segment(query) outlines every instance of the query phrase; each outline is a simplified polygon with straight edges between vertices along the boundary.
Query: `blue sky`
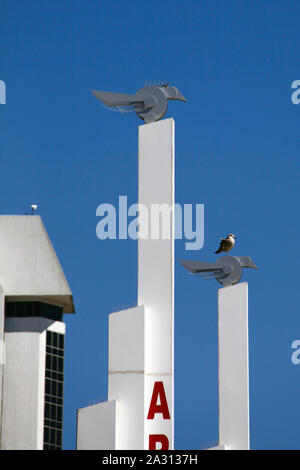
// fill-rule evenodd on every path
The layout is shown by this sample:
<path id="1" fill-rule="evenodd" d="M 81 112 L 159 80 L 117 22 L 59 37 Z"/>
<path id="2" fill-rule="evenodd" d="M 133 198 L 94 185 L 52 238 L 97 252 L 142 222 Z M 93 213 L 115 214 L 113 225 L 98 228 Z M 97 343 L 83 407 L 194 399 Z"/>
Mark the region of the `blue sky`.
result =
<path id="1" fill-rule="evenodd" d="M 231 255 L 250 255 L 261 270 L 243 273 L 249 284 L 250 415 L 251 447 L 257 449 L 300 449 L 298 426 L 299 418 L 300 367 L 291 362 L 291 343 L 300 337 L 299 286 L 299 132 L 300 106 L 291 103 L 292 82 L 300 78 L 299 1 L 260 0 L 142 1 L 75 0 L 33 1 L 1 0 L 0 5 L 0 80 L 4 80 L 7 88 L 7 105 L 0 105 L 0 214 L 25 214 L 35 202 L 72 288 L 77 314 L 67 316 L 64 425 L 64 449 L 74 449 L 76 436 L 76 409 L 107 397 L 107 352 L 108 314 L 119 306 L 135 302 L 137 293 L 137 246 L 134 240 L 99 240 L 96 236 L 96 207 L 103 202 L 117 204 L 119 195 L 127 195 L 129 204 L 137 202 L 137 130 L 142 121 L 133 113 L 124 115 L 107 111 L 90 93 L 91 89 L 133 93 L 148 80 L 168 80 L 188 99 L 188 103 L 170 102 L 167 117 L 174 117 L 176 126 L 176 202 L 205 204 L 205 245 L 199 252 L 185 251 L 185 240 L 176 240 L 175 299 L 175 448 L 180 449 L 200 449 L 218 440 L 217 327 L 217 284 L 189 276 L 176 260 L 184 258 L 213 261 L 219 237 L 233 231 L 239 237 Z"/>

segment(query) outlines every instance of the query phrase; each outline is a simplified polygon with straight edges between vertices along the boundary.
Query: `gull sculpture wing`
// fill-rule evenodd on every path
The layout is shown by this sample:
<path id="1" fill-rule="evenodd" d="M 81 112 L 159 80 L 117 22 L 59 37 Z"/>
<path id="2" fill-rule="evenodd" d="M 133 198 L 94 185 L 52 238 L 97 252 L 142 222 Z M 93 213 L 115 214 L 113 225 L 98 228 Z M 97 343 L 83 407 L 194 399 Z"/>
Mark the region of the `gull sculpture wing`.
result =
<path id="1" fill-rule="evenodd" d="M 240 257 L 224 256 L 220 258 L 214 263 L 201 262 L 189 260 L 180 260 L 181 265 L 187 269 L 193 274 L 199 274 L 206 278 L 210 277 L 209 273 L 214 276 L 217 281 L 224 286 L 228 286 L 233 285 L 240 281 L 243 272 L 243 268 L 249 268 L 258 269 L 250 257 Z"/>
<path id="2" fill-rule="evenodd" d="M 108 92 L 98 91 L 92 90 L 93 95 L 107 106 L 112 107 L 110 106 L 115 106 L 132 105 L 138 102 L 142 102 L 143 100 L 144 99 L 139 98 L 135 95 L 118 93 Z"/>
<path id="3" fill-rule="evenodd" d="M 217 266 L 216 263 L 200 262 L 196 261 L 184 260 L 180 260 L 181 265 L 185 267 L 187 269 L 194 274 L 198 273 L 215 272 L 220 272 L 223 270 L 221 266 Z"/>

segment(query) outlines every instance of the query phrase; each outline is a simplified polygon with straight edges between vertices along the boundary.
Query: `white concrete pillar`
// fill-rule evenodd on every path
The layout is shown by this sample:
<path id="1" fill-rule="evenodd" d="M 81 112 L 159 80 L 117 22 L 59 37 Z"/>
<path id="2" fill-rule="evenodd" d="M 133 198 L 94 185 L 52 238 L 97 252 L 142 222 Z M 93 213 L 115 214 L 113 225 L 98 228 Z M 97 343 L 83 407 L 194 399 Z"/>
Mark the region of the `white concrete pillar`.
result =
<path id="1" fill-rule="evenodd" d="M 167 447 L 173 450 L 174 386 L 173 372 L 174 368 L 174 216 L 173 212 L 174 208 L 174 120 L 170 118 L 139 127 L 139 141 L 138 202 L 147 208 L 149 216 L 152 210 L 152 216 L 149 220 L 149 235 L 148 239 L 138 238 L 138 304 L 146 307 L 146 322 L 145 381 L 145 425 L 144 448 L 149 450 L 149 441 L 158 449 Z M 163 213 L 159 235 L 154 233 L 156 228 L 154 213 L 160 209 Z M 158 239 L 152 239 L 156 234 Z M 161 402 L 161 408 L 157 406 Z M 152 406 L 149 413 L 150 403 Z"/>
<path id="2" fill-rule="evenodd" d="M 218 290 L 218 330 L 219 364 L 219 444 L 224 445 L 227 450 L 248 450 L 250 446 L 249 419 L 249 388 L 248 343 L 248 285 L 246 281 L 232 286 L 222 288 Z"/>

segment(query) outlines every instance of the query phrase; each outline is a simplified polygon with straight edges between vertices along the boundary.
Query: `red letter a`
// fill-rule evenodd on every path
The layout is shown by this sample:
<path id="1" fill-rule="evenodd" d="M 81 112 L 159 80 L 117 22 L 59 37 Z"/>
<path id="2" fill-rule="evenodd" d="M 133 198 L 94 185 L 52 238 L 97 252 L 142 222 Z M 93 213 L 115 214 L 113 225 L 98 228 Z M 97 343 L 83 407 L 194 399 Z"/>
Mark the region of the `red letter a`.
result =
<path id="1" fill-rule="evenodd" d="M 147 419 L 154 419 L 154 415 L 157 413 L 162 413 L 164 419 L 170 419 L 170 416 L 167 402 L 164 388 L 163 383 L 164 382 L 155 382 L 153 390 L 153 392 L 149 409 Z M 158 399 L 158 395 L 160 398 L 160 404 L 161 405 L 157 404 Z"/>

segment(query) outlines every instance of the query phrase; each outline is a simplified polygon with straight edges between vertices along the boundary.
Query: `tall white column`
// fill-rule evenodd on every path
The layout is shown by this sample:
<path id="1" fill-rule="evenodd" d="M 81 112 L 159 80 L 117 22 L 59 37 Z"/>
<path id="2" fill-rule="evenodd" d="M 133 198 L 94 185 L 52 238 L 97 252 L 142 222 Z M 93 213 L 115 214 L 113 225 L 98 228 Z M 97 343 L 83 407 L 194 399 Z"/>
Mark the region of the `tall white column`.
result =
<path id="1" fill-rule="evenodd" d="M 218 294 L 218 331 L 219 353 L 219 445 L 224 445 L 226 449 L 235 450 L 248 450 L 250 446 L 249 421 L 249 382 L 248 349 L 248 285 L 246 281 L 235 285 L 219 289 Z"/>
<path id="2" fill-rule="evenodd" d="M 144 448 L 149 450 L 149 446 L 156 449 L 165 448 L 173 449 L 174 386 L 173 381 L 174 359 L 174 201 L 174 121 L 173 118 L 139 126 L 138 202 L 148 209 L 148 214 L 152 214 L 148 229 L 150 235 L 147 239 L 139 238 L 138 243 L 138 304 L 144 306 L 146 311 L 145 350 L 145 406 L 144 410 L 145 425 Z M 154 216 L 160 208 L 163 215 L 161 221 L 161 233 L 155 234 L 156 225 Z M 154 235 L 159 238 L 153 240 Z"/>

